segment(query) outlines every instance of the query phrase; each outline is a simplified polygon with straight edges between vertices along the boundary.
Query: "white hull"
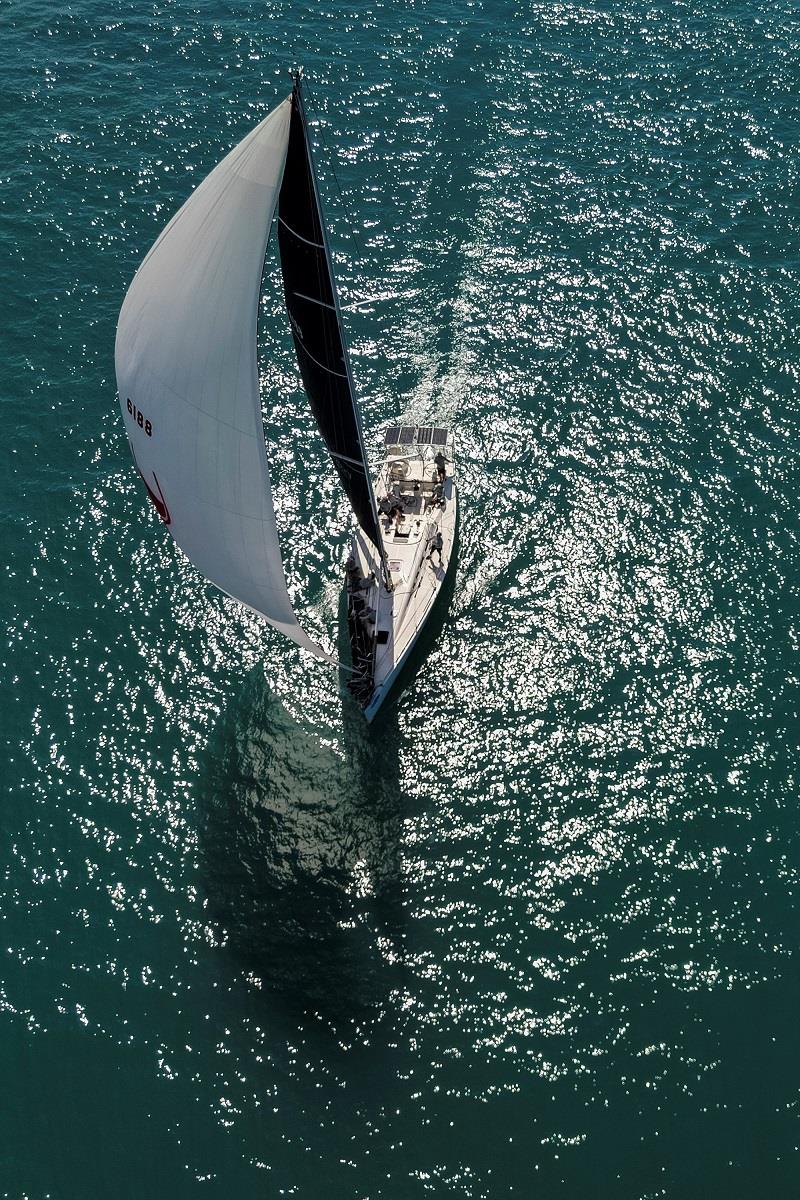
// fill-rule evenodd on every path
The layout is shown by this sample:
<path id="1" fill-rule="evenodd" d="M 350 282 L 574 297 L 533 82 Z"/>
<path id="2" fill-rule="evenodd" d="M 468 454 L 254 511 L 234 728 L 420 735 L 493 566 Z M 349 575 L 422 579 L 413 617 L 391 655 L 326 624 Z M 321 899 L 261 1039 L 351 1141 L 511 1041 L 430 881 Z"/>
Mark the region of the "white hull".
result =
<path id="1" fill-rule="evenodd" d="M 381 515 L 382 532 L 392 583 L 391 591 L 382 583 L 379 554 L 359 528 L 354 536 L 348 572 L 348 606 L 355 667 L 359 667 L 359 655 L 353 639 L 354 624 L 362 647 L 371 658 L 371 688 L 365 683 L 357 694 L 368 722 L 374 719 L 411 654 L 443 588 L 452 559 L 456 528 L 457 492 L 451 472 L 452 444 L 448 444 L 446 479 L 438 486 L 439 476 L 433 460 L 437 446 L 408 447 L 403 454 L 389 452 L 374 486 Z M 386 510 L 395 505 L 393 516 Z"/>

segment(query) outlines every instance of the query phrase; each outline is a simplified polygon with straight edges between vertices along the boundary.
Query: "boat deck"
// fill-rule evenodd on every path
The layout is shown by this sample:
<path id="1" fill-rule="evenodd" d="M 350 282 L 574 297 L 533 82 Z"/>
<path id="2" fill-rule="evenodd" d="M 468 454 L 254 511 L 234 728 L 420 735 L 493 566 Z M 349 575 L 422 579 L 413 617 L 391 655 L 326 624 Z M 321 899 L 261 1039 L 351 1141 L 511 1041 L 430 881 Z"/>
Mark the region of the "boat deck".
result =
<path id="1" fill-rule="evenodd" d="M 445 580 L 452 553 L 456 523 L 456 489 L 451 473 L 442 482 L 433 458 L 437 446 L 406 447 L 403 454 L 389 453 L 374 486 L 393 589 L 389 592 L 381 582 L 380 561 L 376 550 L 359 529 L 354 536 L 348 573 L 349 612 L 354 666 L 360 674 L 352 688 L 370 720 L 376 713 L 420 633 Z M 452 464 L 452 449 L 447 465 Z"/>

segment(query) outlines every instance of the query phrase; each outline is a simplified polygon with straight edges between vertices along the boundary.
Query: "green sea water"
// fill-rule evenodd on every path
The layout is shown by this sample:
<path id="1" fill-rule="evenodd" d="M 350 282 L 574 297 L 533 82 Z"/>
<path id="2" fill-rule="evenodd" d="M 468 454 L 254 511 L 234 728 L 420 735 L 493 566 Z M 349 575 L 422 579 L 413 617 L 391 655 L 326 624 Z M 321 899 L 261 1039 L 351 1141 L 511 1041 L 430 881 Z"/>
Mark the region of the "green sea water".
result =
<path id="1" fill-rule="evenodd" d="M 800 23 L 795 5 L 779 3 L 545 3 L 498 0 L 305 4 L 4 0 L 0 5 L 0 396 L 2 400 L 2 805 L 0 809 L 0 1196 L 5 1200 L 349 1200 L 788 1197 L 800 1195 L 800 976 L 798 972 L 798 430 Z M 450 606 L 403 698 L 368 729 L 337 679 L 201 580 L 169 540 L 135 477 L 114 392 L 113 349 L 117 312 L 134 269 L 169 216 L 220 157 L 288 91 L 291 65 L 305 65 L 318 167 L 345 304 L 354 365 L 370 447 L 395 419 L 452 424 L 460 447 L 461 544 Z M 314 632 L 334 644 L 347 522 L 303 397 L 269 256 L 263 318 L 262 387 L 290 585 Z"/>

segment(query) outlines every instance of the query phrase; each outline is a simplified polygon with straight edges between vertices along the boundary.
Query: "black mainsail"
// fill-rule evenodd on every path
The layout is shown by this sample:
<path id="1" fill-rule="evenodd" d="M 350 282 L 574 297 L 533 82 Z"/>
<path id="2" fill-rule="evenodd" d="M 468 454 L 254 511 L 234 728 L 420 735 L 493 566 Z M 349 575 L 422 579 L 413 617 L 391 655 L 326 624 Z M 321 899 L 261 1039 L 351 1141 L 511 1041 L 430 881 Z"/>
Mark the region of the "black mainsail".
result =
<path id="1" fill-rule="evenodd" d="M 363 437 L 317 185 L 298 77 L 292 93 L 289 142 L 278 208 L 278 238 L 285 296 L 298 362 L 311 409 L 362 530 L 379 551 L 383 551 L 375 499 L 368 472 Z"/>

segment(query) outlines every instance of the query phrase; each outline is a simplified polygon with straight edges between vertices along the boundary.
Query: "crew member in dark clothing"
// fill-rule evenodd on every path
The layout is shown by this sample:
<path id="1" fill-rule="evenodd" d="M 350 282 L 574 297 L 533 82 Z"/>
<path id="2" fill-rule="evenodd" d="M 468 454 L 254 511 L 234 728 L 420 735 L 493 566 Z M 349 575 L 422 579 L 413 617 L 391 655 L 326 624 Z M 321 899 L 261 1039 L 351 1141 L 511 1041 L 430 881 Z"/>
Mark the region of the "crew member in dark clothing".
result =
<path id="1" fill-rule="evenodd" d="M 442 557 L 443 541 L 441 532 L 437 531 L 436 535 L 432 540 L 430 555 L 429 554 L 432 566 L 434 553 L 438 555 L 438 565 L 442 567 Z"/>
<path id="2" fill-rule="evenodd" d="M 440 450 L 435 457 L 434 461 L 438 471 L 439 481 L 444 482 L 446 475 L 446 460 L 442 452 Z"/>

